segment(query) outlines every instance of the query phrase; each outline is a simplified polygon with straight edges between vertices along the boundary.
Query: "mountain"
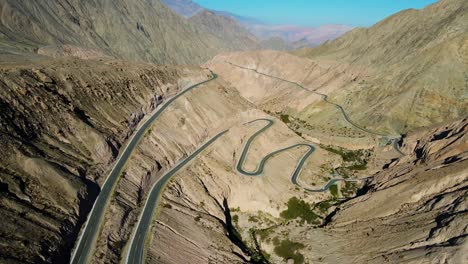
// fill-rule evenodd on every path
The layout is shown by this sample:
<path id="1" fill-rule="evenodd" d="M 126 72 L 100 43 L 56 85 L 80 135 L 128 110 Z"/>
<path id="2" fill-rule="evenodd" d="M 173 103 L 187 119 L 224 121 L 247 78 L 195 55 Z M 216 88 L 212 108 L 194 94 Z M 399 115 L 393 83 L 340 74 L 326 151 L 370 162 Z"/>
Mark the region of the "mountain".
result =
<path id="1" fill-rule="evenodd" d="M 261 46 L 266 49 L 276 50 L 281 51 L 287 51 L 293 49 L 293 45 L 289 42 L 285 41 L 283 38 L 279 37 L 271 37 L 271 38 L 261 41 Z"/>
<path id="2" fill-rule="evenodd" d="M 258 19 L 250 17 L 242 16 L 225 11 L 209 10 L 211 12 L 219 16 L 231 19 L 237 22 L 245 28 L 252 34 L 266 44 L 265 48 L 282 50 L 312 46 L 316 46 L 330 40 L 337 38 L 353 28 L 346 25 L 324 25 L 317 27 L 306 27 L 291 25 L 274 25 L 262 22 Z M 190 0 L 164 0 L 163 2 L 176 13 L 186 18 L 190 18 L 201 12 L 204 8 Z M 285 41 L 291 43 L 287 45 L 278 44 L 277 38 L 281 38 Z M 277 43 L 272 45 L 272 41 L 276 41 Z"/>
<path id="3" fill-rule="evenodd" d="M 328 110 L 332 116 L 334 109 L 330 108 L 324 112 L 317 112 L 317 107 L 321 107 L 320 100 L 315 100 L 313 95 L 308 96 L 310 105 L 301 102 L 301 98 L 279 101 L 271 100 L 273 95 L 282 91 L 277 89 L 268 90 L 267 85 L 278 86 L 281 81 L 258 78 L 256 73 L 246 71 L 225 63 L 226 61 L 271 75 L 299 83 L 313 91 L 327 94 L 332 101 L 344 106 L 354 121 L 374 130 L 403 134 L 418 128 L 442 122 L 448 119 L 456 119 L 466 116 L 468 112 L 466 95 L 468 64 L 468 35 L 467 2 L 458 0 L 444 0 L 420 10 L 407 10 L 390 17 L 368 29 L 362 28 L 356 29 L 335 40 L 314 48 L 307 48 L 295 51 L 291 54 L 268 52 L 241 52 L 219 55 L 207 65 L 248 95 L 257 102 L 270 105 L 270 111 L 279 109 L 286 110 L 299 115 L 311 125 L 329 126 Z M 295 91 L 292 87 L 287 90 Z"/>
<path id="4" fill-rule="evenodd" d="M 242 25 L 257 24 L 263 24 L 263 22 L 258 19 L 250 17 L 242 16 L 229 12 L 226 11 L 212 10 L 211 11 L 218 15 L 230 18 L 237 21 Z"/>
<path id="5" fill-rule="evenodd" d="M 338 101 L 346 100 L 352 112 L 363 113 L 364 119 L 372 120 L 378 116 L 385 116 L 388 121 L 397 131 L 404 132 L 411 128 L 429 125 L 451 118 L 463 117 L 468 112 L 465 92 L 467 88 L 468 56 L 468 2 L 457 0 L 442 0 L 421 10 L 405 10 L 386 19 L 367 29 L 356 29 L 336 40 L 313 49 L 304 49 L 293 53 L 317 61 L 334 61 L 344 64 L 350 64 L 349 69 L 358 69 L 361 73 L 356 75 L 355 80 L 337 91 Z M 370 102 L 367 106 L 357 103 L 363 101 Z"/>
<path id="6" fill-rule="evenodd" d="M 255 35 L 261 39 L 265 39 L 273 37 L 280 37 L 294 44 L 296 48 L 312 46 L 316 46 L 330 40 L 333 40 L 351 30 L 352 27 L 345 25 L 324 25 L 317 27 L 305 27 L 290 25 L 280 25 L 258 24 L 249 24 L 245 26 Z"/>
<path id="7" fill-rule="evenodd" d="M 191 24 L 196 25 L 204 31 L 209 33 L 214 36 L 228 43 L 233 47 L 238 50 L 243 50 L 255 48 L 256 49 L 260 49 L 260 44 L 258 41 L 258 39 L 245 29 L 239 25 L 236 21 L 230 18 L 219 16 L 212 12 L 207 10 L 200 11 L 200 12 L 193 16 L 188 20 Z"/>
<path id="8" fill-rule="evenodd" d="M 189 18 L 204 10 L 204 8 L 196 3 L 190 0 L 161 0 L 162 4 L 163 3 L 178 14 L 181 15 L 186 18 Z"/>
<path id="9" fill-rule="evenodd" d="M 110 1 L 104 0 L 82 1 L 73 0 L 45 1 L 19 1 L 7 0 L 0 3 L 2 14 L 0 28 L 0 47 L 4 53 L 15 54 L 27 51 L 32 53 L 45 46 L 53 46 L 72 45 L 86 48 L 102 50 L 106 54 L 117 58 L 145 62 L 177 64 L 195 64 L 203 62 L 221 51 L 237 50 L 241 45 L 243 49 L 257 48 L 256 44 L 247 37 L 242 38 L 250 42 L 240 44 L 241 40 L 231 43 L 224 39 L 234 39 L 227 36 L 227 31 L 222 34 L 214 35 L 205 31 L 206 27 L 200 27 L 175 14 L 158 0 L 146 0 L 130 1 L 124 0 Z M 103 14 L 100 10 L 107 10 Z"/>

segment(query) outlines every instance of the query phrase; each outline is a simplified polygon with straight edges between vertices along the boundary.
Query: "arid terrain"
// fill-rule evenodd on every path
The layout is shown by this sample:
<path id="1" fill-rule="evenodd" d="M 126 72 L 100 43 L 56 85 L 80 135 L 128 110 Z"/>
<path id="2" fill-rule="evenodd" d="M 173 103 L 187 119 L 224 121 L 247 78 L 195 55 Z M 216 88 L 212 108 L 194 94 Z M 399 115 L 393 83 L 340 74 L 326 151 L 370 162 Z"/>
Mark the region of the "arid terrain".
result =
<path id="1" fill-rule="evenodd" d="M 0 263 L 364 263 L 467 263 L 468 149 L 468 2 L 461 0 L 442 0 L 421 10 L 404 10 L 368 28 L 356 28 L 335 40 L 316 47 L 290 51 L 280 39 L 263 41 L 247 29 L 238 18 L 203 8 L 189 1 L 165 1 L 177 14 L 157 0 L 133 1 L 12 1 L 0 2 L 0 145 L 4 153 L 0 157 Z M 279 50 L 264 50 L 270 44 Z"/>

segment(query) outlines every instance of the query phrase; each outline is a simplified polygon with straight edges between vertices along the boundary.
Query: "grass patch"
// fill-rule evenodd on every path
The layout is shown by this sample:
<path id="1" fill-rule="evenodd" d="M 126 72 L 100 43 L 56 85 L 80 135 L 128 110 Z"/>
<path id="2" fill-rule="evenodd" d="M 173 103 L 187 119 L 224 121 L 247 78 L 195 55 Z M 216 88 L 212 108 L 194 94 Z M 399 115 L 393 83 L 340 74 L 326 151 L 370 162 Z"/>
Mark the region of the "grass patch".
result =
<path id="1" fill-rule="evenodd" d="M 256 230 L 256 234 L 262 239 L 260 240 L 264 240 L 268 239 L 269 236 L 273 233 L 274 229 L 274 227 L 270 227 L 265 229 Z"/>
<path id="2" fill-rule="evenodd" d="M 332 195 L 334 198 L 338 197 L 338 186 L 339 185 L 335 184 L 331 186 L 330 186 L 329 190 Z"/>
<path id="3" fill-rule="evenodd" d="M 344 178 L 347 178 L 346 171 L 352 171 L 367 170 L 367 163 L 370 155 L 368 151 L 364 150 L 347 150 L 342 148 L 329 146 L 320 146 L 326 150 L 341 156 L 344 162 L 345 162 L 349 165 L 341 167 L 340 166 L 341 170 L 337 172 L 341 173 L 339 174 L 345 175 Z"/>
<path id="4" fill-rule="evenodd" d="M 347 169 L 354 170 L 363 170 L 367 169 L 367 163 L 357 163 L 359 164 L 354 164 L 350 166 L 346 167 Z"/>
<path id="5" fill-rule="evenodd" d="M 302 220 L 307 222 L 311 224 L 315 223 L 319 217 L 318 215 L 314 213 L 313 208 L 313 206 L 306 202 L 297 198 L 298 197 L 292 197 L 288 202 L 287 204 L 288 208 L 280 213 L 280 216 L 286 219 L 292 219 L 301 218 Z"/>
<path id="6" fill-rule="evenodd" d="M 365 150 L 347 150 L 343 148 L 328 146 L 326 146 L 322 145 L 321 147 L 326 150 L 335 154 L 340 155 L 345 162 L 356 162 L 363 163 L 365 160 Z"/>
<path id="7" fill-rule="evenodd" d="M 288 239 L 280 241 L 279 241 L 278 237 L 273 240 L 275 246 L 274 251 L 278 256 L 282 257 L 285 261 L 289 259 L 293 259 L 295 264 L 300 264 L 304 263 L 304 256 L 300 253 L 297 251 L 306 247 L 301 243 L 295 242 L 294 242 Z"/>

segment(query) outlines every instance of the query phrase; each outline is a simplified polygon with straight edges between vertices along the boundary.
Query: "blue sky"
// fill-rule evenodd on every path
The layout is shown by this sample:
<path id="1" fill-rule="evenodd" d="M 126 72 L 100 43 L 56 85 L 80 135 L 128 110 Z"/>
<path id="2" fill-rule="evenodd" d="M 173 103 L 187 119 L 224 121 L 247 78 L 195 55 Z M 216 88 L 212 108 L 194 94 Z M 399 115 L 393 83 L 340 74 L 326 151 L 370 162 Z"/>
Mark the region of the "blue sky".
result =
<path id="1" fill-rule="evenodd" d="M 240 15 L 257 18 L 267 23 L 282 24 L 290 24 L 308 26 L 315 26 L 323 24 L 345 24 L 355 26 L 370 26 L 390 15 L 402 10 L 410 8 L 421 8 L 429 4 L 436 2 L 436 0 L 194 0 L 199 4 L 209 9 L 228 11 Z"/>

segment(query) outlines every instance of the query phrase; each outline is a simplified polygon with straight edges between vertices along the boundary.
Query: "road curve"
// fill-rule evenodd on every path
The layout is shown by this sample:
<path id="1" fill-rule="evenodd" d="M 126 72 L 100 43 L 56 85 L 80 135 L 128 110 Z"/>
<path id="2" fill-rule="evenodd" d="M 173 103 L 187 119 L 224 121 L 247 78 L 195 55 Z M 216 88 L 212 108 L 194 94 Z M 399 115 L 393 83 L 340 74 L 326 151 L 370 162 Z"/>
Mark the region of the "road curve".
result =
<path id="1" fill-rule="evenodd" d="M 157 206 L 163 190 L 168 181 L 181 169 L 215 141 L 229 130 L 225 130 L 212 138 L 196 150 L 186 158 L 181 161 L 170 170 L 163 175 L 153 186 L 144 205 L 143 210 L 140 216 L 135 230 L 131 237 L 129 249 L 126 258 L 125 263 L 130 264 L 139 264 L 144 262 L 145 256 L 145 244 L 151 225 L 152 220 Z"/>
<path id="2" fill-rule="evenodd" d="M 295 185 L 302 188 L 308 192 L 325 192 L 333 185 L 337 182 L 340 181 L 356 182 L 361 181 L 366 179 L 353 179 L 335 178 L 330 180 L 324 187 L 317 189 L 312 189 L 303 187 L 298 183 L 298 179 L 303 166 L 308 158 L 313 154 L 316 149 L 312 144 L 306 143 L 300 143 L 289 146 L 275 151 L 268 154 L 262 158 L 257 168 L 253 171 L 246 171 L 243 167 L 249 150 L 252 143 L 260 134 L 264 132 L 268 129 L 274 124 L 274 120 L 270 119 L 260 118 L 262 119 L 257 119 L 245 124 L 251 124 L 257 122 L 266 122 L 267 124 L 263 127 L 257 131 L 251 136 L 249 138 L 244 146 L 243 150 L 237 164 L 236 168 L 239 173 L 246 176 L 259 176 L 263 173 L 266 162 L 272 157 L 277 154 L 298 147 L 304 146 L 308 148 L 308 150 L 300 159 L 291 175 L 291 182 Z"/>
<path id="3" fill-rule="evenodd" d="M 93 253 L 94 245 L 100 232 L 101 223 L 104 217 L 105 210 L 112 196 L 114 189 L 125 164 L 133 152 L 138 143 L 143 137 L 146 131 L 171 103 L 184 94 L 201 85 L 216 79 L 219 76 L 211 72 L 212 76 L 210 79 L 204 81 L 191 86 L 171 98 L 162 105 L 159 108 L 135 133 L 115 163 L 115 164 L 103 185 L 99 194 L 88 217 L 74 250 L 71 256 L 70 263 L 75 264 L 82 264 L 89 263 L 89 260 Z"/>
<path id="4" fill-rule="evenodd" d="M 401 135 L 387 135 L 380 133 L 371 131 L 365 128 L 360 126 L 350 119 L 348 115 L 342 106 L 333 102 L 329 101 L 328 95 L 311 90 L 305 87 L 298 83 L 275 76 L 260 72 L 258 70 L 238 65 L 228 61 L 225 61 L 225 63 L 232 65 L 232 66 L 247 70 L 253 71 L 258 74 L 285 82 L 292 84 L 307 92 L 319 95 L 321 96 L 323 101 L 336 107 L 341 113 L 344 119 L 350 124 L 357 129 L 369 134 L 374 135 L 390 138 L 393 147 L 400 155 L 405 156 L 405 154 L 401 150 L 398 145 L 398 143 L 401 139 Z"/>
<path id="5" fill-rule="evenodd" d="M 193 152 L 189 156 L 178 163 L 161 177 L 152 187 L 147 198 L 141 214 L 130 240 L 129 248 L 125 260 L 125 264 L 140 264 L 144 262 L 145 256 L 145 246 L 148 236 L 153 218 L 160 198 L 168 181 L 181 169 L 220 137 L 229 131 L 225 130 L 212 138 Z M 306 146 L 310 150 L 304 154 L 297 165 L 291 177 L 291 182 L 296 185 L 300 186 L 297 181 L 301 170 L 308 157 L 315 151 L 315 147 L 311 144 L 303 143 L 296 144 L 273 152 L 264 157 L 255 171 L 251 172 L 243 170 L 243 165 L 250 147 L 254 139 L 273 125 L 274 121 L 270 119 L 259 119 L 246 123 L 249 124 L 261 121 L 267 122 L 267 124 L 251 136 L 246 143 L 240 158 L 237 164 L 237 170 L 242 174 L 248 176 L 258 176 L 263 173 L 265 164 L 270 158 L 279 153 L 300 146 Z M 337 178 L 329 181 L 324 187 L 315 190 L 313 189 L 303 188 L 309 192 L 325 192 L 331 186 L 338 181 L 360 181 L 347 179 Z"/>

